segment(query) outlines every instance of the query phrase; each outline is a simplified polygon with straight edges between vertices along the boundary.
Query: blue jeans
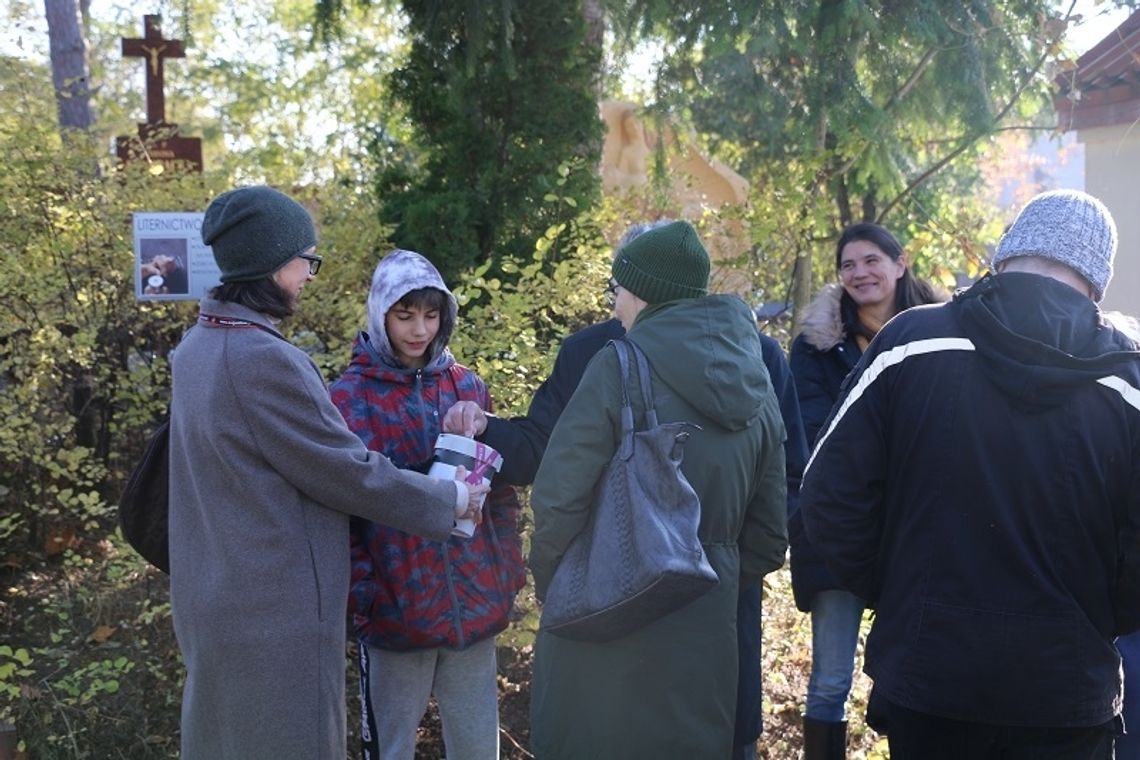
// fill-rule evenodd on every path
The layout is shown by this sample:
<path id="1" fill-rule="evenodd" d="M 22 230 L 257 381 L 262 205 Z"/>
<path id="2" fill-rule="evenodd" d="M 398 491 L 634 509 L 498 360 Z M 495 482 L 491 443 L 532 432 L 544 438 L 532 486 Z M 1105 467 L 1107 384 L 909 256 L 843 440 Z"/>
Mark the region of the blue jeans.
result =
<path id="1" fill-rule="evenodd" d="M 834 722 L 844 721 L 846 702 L 852 683 L 855 655 L 860 625 L 865 604 L 863 600 L 844 590 L 826 590 L 813 596 L 811 606 L 812 638 L 812 666 L 806 701 L 805 716 L 814 720 Z"/>

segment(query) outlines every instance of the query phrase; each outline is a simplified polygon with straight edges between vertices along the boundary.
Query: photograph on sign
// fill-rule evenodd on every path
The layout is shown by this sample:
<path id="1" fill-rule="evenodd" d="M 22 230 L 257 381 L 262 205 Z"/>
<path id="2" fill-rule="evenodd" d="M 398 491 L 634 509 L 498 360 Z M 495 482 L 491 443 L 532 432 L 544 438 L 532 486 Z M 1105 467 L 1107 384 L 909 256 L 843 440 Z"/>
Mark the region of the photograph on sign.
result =
<path id="1" fill-rule="evenodd" d="M 139 244 L 141 265 L 140 270 L 144 295 L 188 295 L 189 283 L 186 266 L 187 240 L 177 238 L 149 238 L 140 240 Z"/>
<path id="2" fill-rule="evenodd" d="M 210 247 L 202 243 L 200 231 L 204 214 L 197 212 L 139 212 L 134 214 L 135 294 L 137 300 L 198 300 L 211 288 L 220 283 L 220 275 Z"/>

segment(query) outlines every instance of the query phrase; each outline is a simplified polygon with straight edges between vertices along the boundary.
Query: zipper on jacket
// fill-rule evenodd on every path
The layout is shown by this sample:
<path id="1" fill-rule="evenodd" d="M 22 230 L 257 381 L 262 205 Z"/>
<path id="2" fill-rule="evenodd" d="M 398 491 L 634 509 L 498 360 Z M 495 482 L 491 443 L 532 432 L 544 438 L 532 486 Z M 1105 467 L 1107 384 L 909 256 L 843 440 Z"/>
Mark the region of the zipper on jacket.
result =
<path id="1" fill-rule="evenodd" d="M 466 642 L 463 629 L 463 616 L 459 600 L 456 594 L 450 552 L 450 539 L 439 543 L 443 558 L 443 562 L 445 570 L 445 579 L 451 604 L 452 623 L 455 629 L 457 640 L 457 648 L 461 649 L 466 646 Z"/>
<path id="2" fill-rule="evenodd" d="M 450 549 L 450 539 L 438 543 L 444 568 L 444 576 L 451 605 L 451 617 L 457 640 L 457 648 L 463 649 L 466 645 L 463 627 L 463 614 L 456 591 Z M 422 423 L 420 427 L 426 449 L 434 455 L 434 440 L 428 440 L 429 423 L 432 430 L 439 430 L 441 424 L 437 407 L 431 411 L 429 421 L 428 402 L 423 381 L 424 373 L 422 368 L 416 370 L 414 377 L 414 389 L 420 404 Z M 442 391 L 437 387 L 436 407 Z"/>
<path id="3" fill-rule="evenodd" d="M 434 447 L 435 441 L 429 438 L 429 422 L 431 430 L 438 430 L 440 423 L 437 412 L 433 412 L 433 419 L 429 419 L 428 410 L 428 400 L 425 395 L 424 376 L 423 368 L 415 370 L 414 379 L 414 392 L 420 404 L 421 423 L 420 428 L 421 440 L 425 450 L 429 452 L 429 460 L 434 454 Z"/>

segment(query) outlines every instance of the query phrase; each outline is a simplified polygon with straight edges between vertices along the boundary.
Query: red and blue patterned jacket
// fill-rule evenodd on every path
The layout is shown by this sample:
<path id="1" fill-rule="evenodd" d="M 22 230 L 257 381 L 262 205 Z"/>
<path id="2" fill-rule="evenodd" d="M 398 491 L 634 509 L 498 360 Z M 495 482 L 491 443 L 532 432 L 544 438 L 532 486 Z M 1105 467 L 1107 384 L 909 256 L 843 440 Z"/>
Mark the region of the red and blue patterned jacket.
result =
<path id="1" fill-rule="evenodd" d="M 396 651 L 440 647 L 461 649 L 505 629 L 516 592 L 526 583 L 518 527 L 519 503 L 512 487 L 499 487 L 488 495 L 481 522 L 472 538 L 452 537 L 446 542 L 431 541 L 358 518 L 351 520 L 352 573 L 349 607 L 358 637 L 371 646 Z M 350 427 L 370 449 L 384 453 L 396 466 L 419 469 L 430 460 L 444 413 L 458 400 L 472 400 L 490 410 L 490 397 L 481 378 L 457 362 L 446 349 L 422 370 L 396 368 L 384 363 L 363 332 L 355 340 L 351 365 L 330 387 L 331 397 Z"/>

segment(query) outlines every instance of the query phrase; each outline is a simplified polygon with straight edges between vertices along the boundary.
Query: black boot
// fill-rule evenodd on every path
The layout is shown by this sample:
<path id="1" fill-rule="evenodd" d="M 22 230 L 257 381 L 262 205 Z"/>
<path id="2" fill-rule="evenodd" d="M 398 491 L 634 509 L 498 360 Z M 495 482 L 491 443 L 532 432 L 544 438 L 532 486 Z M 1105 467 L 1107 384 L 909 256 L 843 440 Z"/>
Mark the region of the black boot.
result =
<path id="1" fill-rule="evenodd" d="M 846 760 L 846 735 L 847 725 L 846 721 L 837 722 L 819 721 L 803 716 L 804 760 Z"/>

